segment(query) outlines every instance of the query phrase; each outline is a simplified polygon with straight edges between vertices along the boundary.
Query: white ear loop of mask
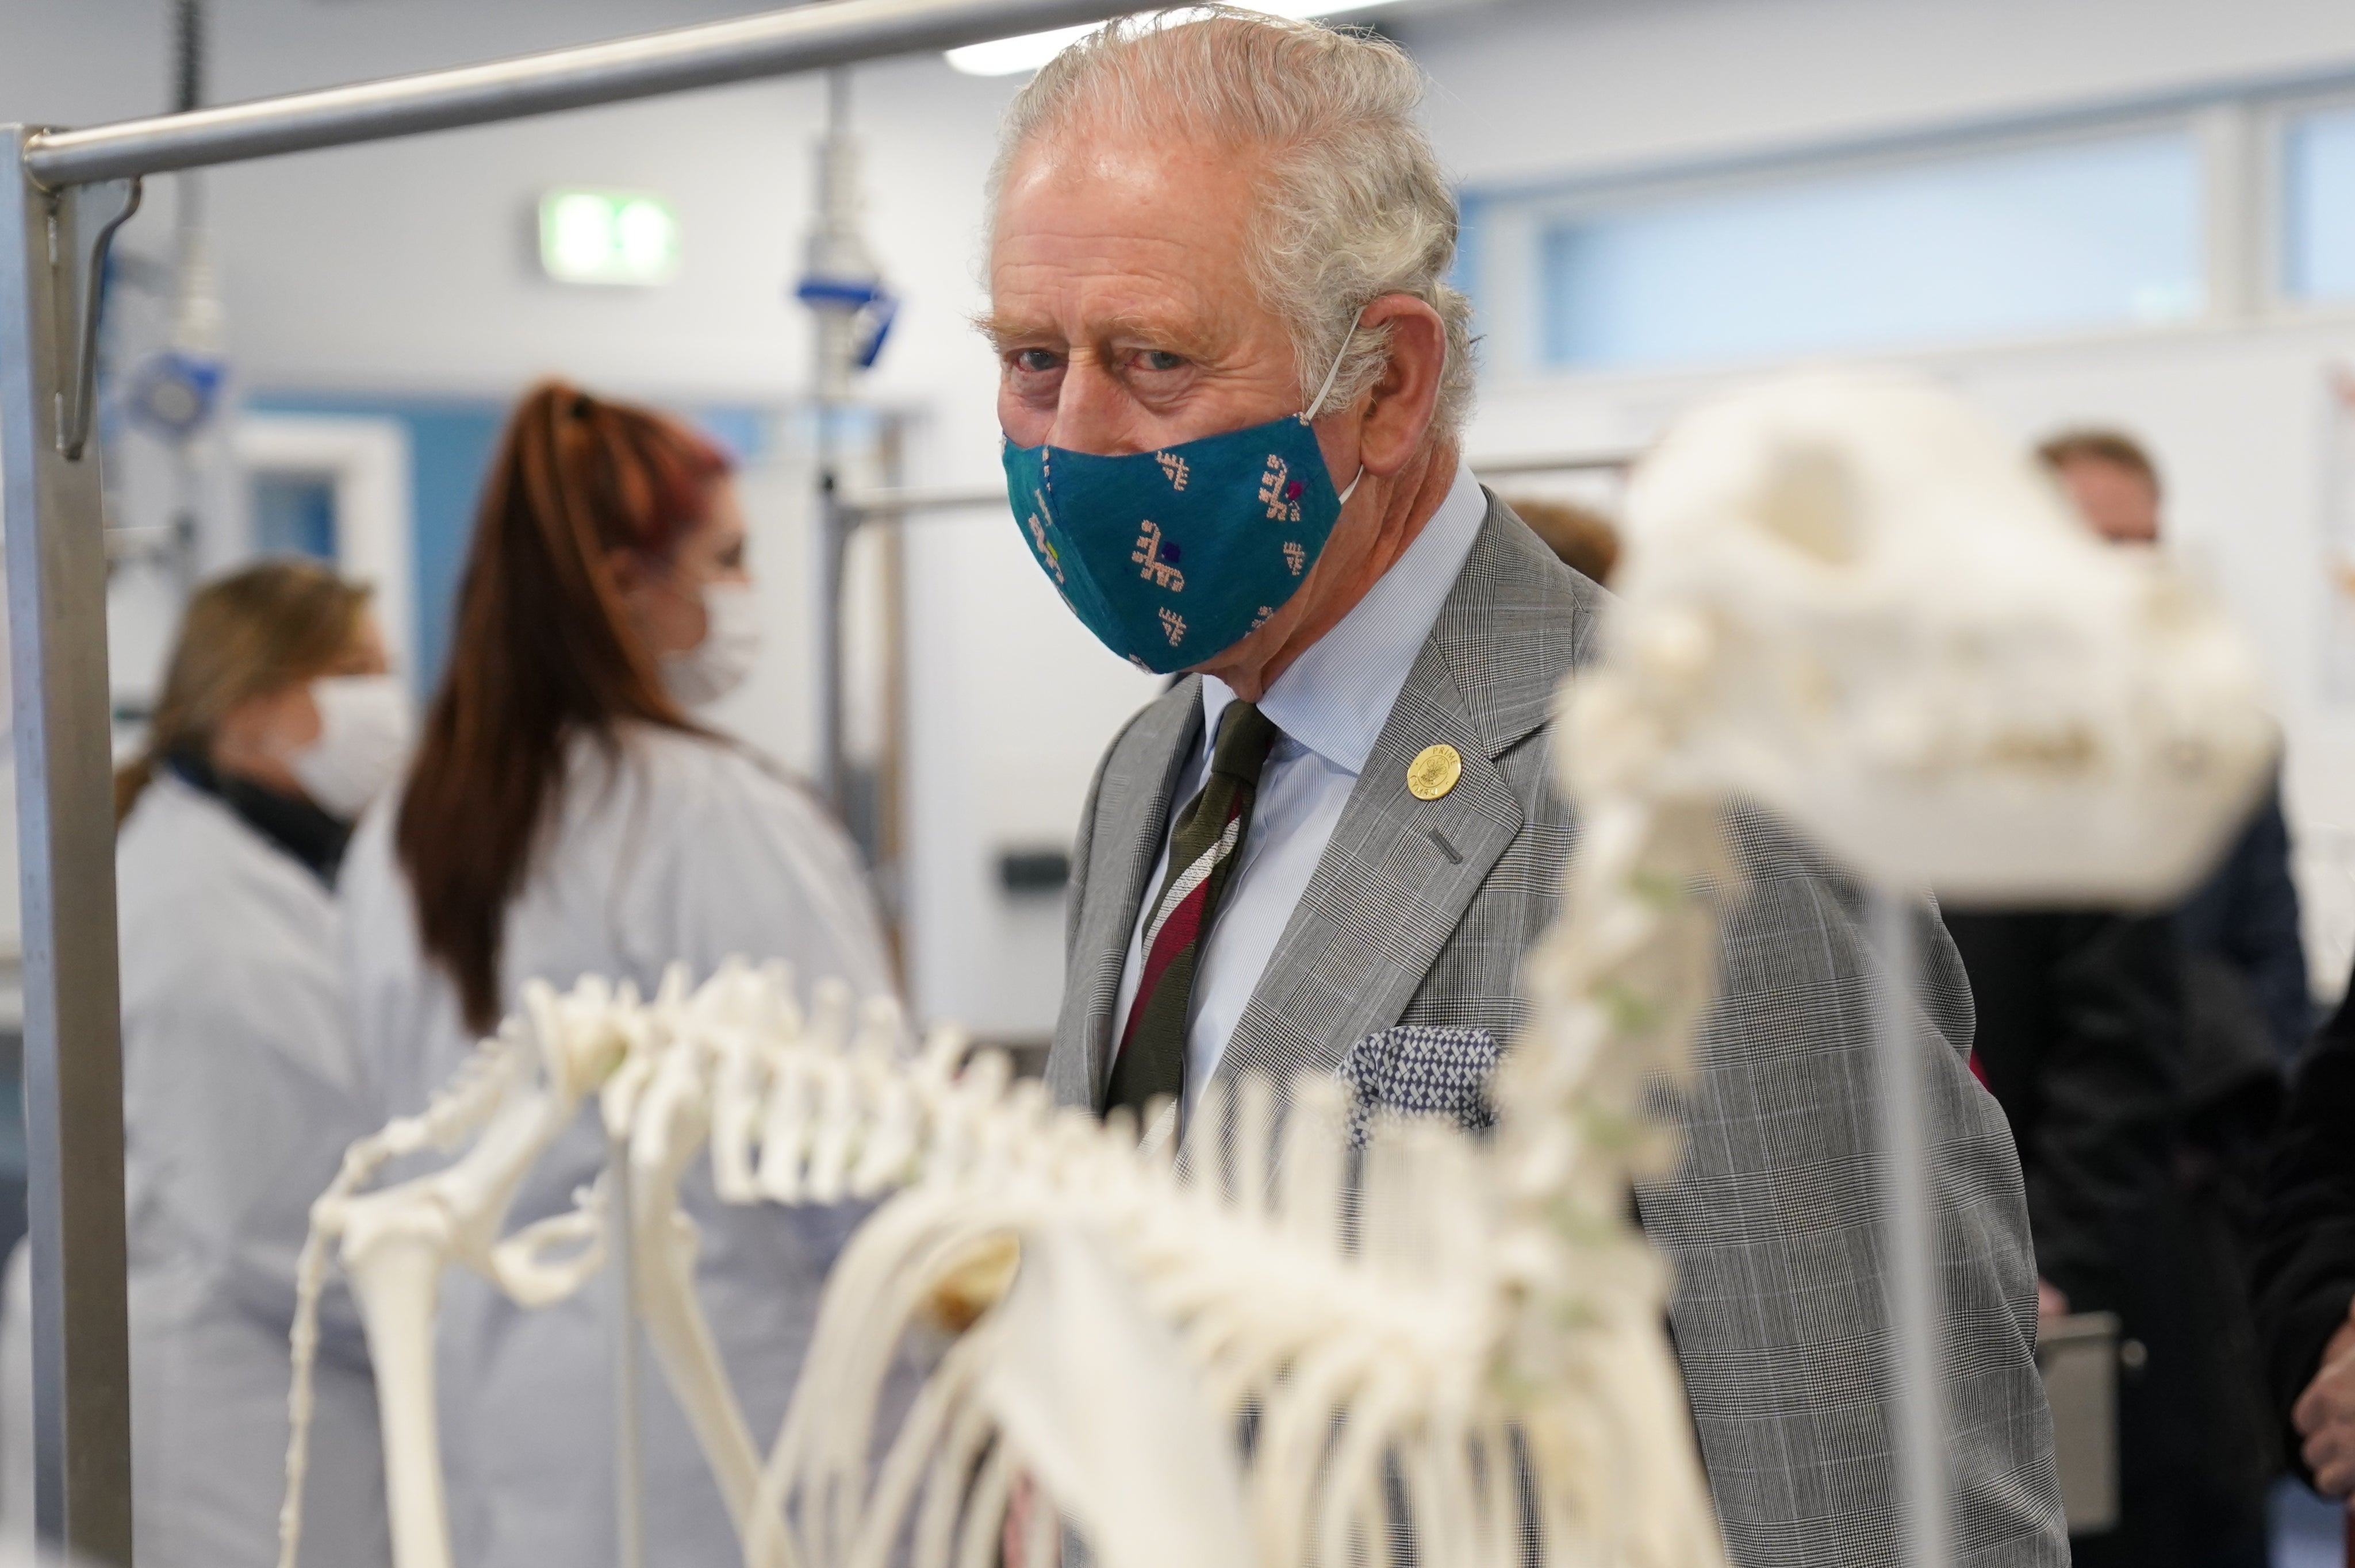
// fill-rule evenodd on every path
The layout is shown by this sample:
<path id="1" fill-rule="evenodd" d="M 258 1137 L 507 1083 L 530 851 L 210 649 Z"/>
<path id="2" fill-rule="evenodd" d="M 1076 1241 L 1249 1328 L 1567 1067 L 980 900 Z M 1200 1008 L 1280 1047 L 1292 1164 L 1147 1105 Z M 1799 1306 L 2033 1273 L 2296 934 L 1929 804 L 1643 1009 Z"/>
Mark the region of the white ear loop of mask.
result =
<path id="1" fill-rule="evenodd" d="M 1313 420 L 1318 414 L 1324 401 L 1336 383 L 1359 322 L 1354 318 L 1351 327 L 1345 334 L 1343 343 L 1317 393 L 1302 418 L 1305 421 Z M 1364 477 L 1365 470 L 1361 462 L 1357 472 L 1348 486 L 1339 492 L 1338 503 L 1346 505 Z"/>

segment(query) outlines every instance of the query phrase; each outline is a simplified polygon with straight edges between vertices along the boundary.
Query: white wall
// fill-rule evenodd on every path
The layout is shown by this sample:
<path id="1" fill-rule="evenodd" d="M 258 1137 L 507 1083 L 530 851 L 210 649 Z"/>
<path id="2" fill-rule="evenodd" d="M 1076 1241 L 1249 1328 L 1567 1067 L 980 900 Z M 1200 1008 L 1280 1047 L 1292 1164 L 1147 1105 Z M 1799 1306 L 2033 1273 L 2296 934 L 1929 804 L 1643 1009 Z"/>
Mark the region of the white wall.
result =
<path id="1" fill-rule="evenodd" d="M 1657 168 L 1919 132 L 2228 83 L 2355 67 L 2355 10 L 2314 0 L 2248 0 L 2227 8 L 2189 0 L 1725 0 L 1660 5 L 1517 5 L 1408 33 L 1435 80 L 1429 122 L 1454 172 L 1476 187 Z M 2337 992 L 2355 941 L 2355 715 L 2322 688 L 2328 367 L 2355 360 L 2355 318 L 2325 316 L 2265 320 L 2255 312 L 2237 323 L 1910 356 L 1965 391 L 2026 440 L 2066 423 L 2116 422 L 2147 438 L 2168 472 L 2171 539 L 2214 584 L 2262 649 L 2289 738 L 2287 781 L 2318 989 Z M 1695 397 L 1763 367 L 1748 365 L 1669 375 L 1489 376 L 1468 446 L 1476 454 L 1640 446 Z"/>
<path id="2" fill-rule="evenodd" d="M 1428 117 L 1444 155 L 1459 176 L 1479 184 L 1701 158 L 2051 109 L 2247 76 L 2305 71 L 2355 59 L 2355 9 L 2318 0 L 1528 0 L 1402 28 L 1434 82 Z"/>

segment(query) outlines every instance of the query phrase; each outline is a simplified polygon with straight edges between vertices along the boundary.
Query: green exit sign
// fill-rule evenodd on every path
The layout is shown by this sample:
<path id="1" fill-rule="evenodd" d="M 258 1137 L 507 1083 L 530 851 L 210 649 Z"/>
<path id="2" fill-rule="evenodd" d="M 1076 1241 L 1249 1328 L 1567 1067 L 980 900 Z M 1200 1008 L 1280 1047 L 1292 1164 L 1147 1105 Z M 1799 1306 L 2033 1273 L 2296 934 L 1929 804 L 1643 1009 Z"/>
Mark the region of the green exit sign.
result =
<path id="1" fill-rule="evenodd" d="M 539 205 L 540 256 L 547 276 L 559 282 L 601 285 L 653 285 L 667 281 L 677 270 L 679 256 L 678 223 L 670 207 L 660 199 L 641 194 L 571 189 L 547 192 Z"/>

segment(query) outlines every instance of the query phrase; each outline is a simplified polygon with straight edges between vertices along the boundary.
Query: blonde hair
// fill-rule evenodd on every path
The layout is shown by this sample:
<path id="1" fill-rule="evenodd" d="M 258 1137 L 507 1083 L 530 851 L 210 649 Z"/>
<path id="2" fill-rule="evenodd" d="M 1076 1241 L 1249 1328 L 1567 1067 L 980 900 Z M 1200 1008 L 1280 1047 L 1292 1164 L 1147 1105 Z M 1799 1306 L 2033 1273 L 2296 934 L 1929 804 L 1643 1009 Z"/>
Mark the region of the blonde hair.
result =
<path id="1" fill-rule="evenodd" d="M 241 704 L 324 673 L 353 648 L 371 591 L 310 560 L 284 559 L 265 562 L 216 579 L 197 590 L 187 605 L 144 752 L 117 773 L 114 784 L 116 821 L 122 822 L 153 778 L 157 763 L 176 753 L 208 754 L 224 718 Z"/>
<path id="2" fill-rule="evenodd" d="M 1414 118 L 1424 88 L 1419 69 L 1397 46 L 1380 37 L 1206 5 L 1113 21 L 1063 50 L 1033 79 L 1007 111 L 990 184 L 992 212 L 1017 156 L 1039 140 L 1106 131 L 1121 136 L 1178 137 L 1262 153 L 1261 207 L 1245 262 L 1264 302 L 1287 323 L 1304 401 L 1348 344 L 1327 407 L 1344 407 L 1380 379 L 1389 358 L 1389 328 L 1358 328 L 1357 317 L 1376 297 L 1405 293 L 1431 304 L 1445 325 L 1446 360 L 1432 436 L 1452 441 L 1470 411 L 1475 379 L 1470 301 L 1447 282 L 1458 241 L 1455 203 L 1431 144 Z"/>

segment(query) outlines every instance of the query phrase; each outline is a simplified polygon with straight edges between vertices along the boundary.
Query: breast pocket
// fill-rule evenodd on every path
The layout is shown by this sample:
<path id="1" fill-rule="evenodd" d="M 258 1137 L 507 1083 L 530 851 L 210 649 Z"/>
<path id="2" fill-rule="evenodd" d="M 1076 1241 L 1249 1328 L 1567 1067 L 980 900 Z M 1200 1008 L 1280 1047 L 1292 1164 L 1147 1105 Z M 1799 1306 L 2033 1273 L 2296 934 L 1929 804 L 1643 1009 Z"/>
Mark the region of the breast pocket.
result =
<path id="1" fill-rule="evenodd" d="M 1488 1087 L 1502 1050 L 1498 1035 L 1488 1029 L 1399 1025 L 1362 1037 L 1348 1047 L 1338 1072 L 1350 1091 L 1349 1133 L 1353 1145 L 1361 1146 L 1377 1118 L 1388 1116 L 1444 1118 L 1468 1130 L 1485 1133 L 1493 1128 L 1496 1118 Z"/>

